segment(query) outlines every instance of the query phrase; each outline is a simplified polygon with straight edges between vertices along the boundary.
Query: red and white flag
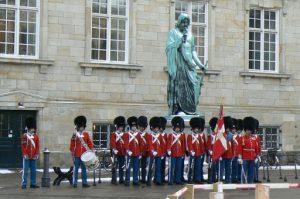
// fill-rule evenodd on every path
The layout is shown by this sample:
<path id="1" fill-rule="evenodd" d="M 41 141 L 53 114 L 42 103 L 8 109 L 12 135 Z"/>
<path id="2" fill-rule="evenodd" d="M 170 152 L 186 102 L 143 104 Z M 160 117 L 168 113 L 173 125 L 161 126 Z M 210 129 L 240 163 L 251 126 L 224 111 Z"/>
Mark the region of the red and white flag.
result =
<path id="1" fill-rule="evenodd" d="M 215 130 L 216 135 L 215 140 L 213 147 L 213 149 L 212 160 L 214 161 L 219 159 L 227 149 L 227 144 L 226 139 L 224 135 L 225 135 L 225 130 L 223 112 L 223 102 L 220 107 L 219 115 L 217 123 Z"/>

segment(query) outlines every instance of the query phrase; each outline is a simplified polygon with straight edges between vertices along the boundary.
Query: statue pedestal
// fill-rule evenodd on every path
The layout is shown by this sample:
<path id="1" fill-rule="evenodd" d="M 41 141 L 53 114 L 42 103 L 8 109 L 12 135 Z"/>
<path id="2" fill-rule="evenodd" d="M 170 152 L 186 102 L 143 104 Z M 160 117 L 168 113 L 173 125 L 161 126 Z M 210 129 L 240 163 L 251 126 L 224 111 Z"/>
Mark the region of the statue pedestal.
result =
<path id="1" fill-rule="evenodd" d="M 189 122 L 191 118 L 196 117 L 200 117 L 204 119 L 205 119 L 205 117 L 203 113 L 198 113 L 194 115 L 188 115 L 181 112 L 181 113 L 176 114 L 178 115 L 170 115 L 166 116 L 167 121 L 170 122 L 171 122 L 171 121 L 174 117 L 178 116 L 184 119 L 185 123 L 188 123 L 188 127 L 189 126 Z"/>

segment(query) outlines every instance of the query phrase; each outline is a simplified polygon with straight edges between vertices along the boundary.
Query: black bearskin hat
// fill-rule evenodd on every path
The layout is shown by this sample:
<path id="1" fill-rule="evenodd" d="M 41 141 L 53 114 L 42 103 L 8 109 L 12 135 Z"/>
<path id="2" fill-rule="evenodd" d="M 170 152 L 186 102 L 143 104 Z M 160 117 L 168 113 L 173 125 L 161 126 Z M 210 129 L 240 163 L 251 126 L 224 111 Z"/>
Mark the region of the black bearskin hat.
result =
<path id="1" fill-rule="evenodd" d="M 243 120 L 244 128 L 245 132 L 247 130 L 249 130 L 253 133 L 255 131 L 256 125 L 255 119 L 252 117 L 245 117 Z"/>
<path id="2" fill-rule="evenodd" d="M 137 126 L 138 118 L 135 116 L 131 116 L 133 117 L 129 117 L 127 120 L 127 124 L 131 127 L 130 128 L 133 126 Z"/>
<path id="3" fill-rule="evenodd" d="M 238 120 L 234 118 L 232 118 L 232 124 L 233 124 L 232 128 L 235 128 L 237 131 L 238 124 Z"/>
<path id="4" fill-rule="evenodd" d="M 227 128 L 231 130 L 233 126 L 233 122 L 231 117 L 230 116 L 226 116 L 225 115 L 224 120 L 225 129 L 227 129 Z"/>
<path id="5" fill-rule="evenodd" d="M 118 129 L 119 126 L 120 127 L 126 128 L 125 127 L 126 123 L 125 120 L 126 122 L 125 117 L 121 116 L 119 116 L 114 119 L 114 123 Z"/>
<path id="6" fill-rule="evenodd" d="M 202 118 L 198 117 L 195 117 L 190 120 L 190 125 L 192 129 L 197 128 L 198 128 L 202 131 L 204 130 L 205 122 L 206 121 Z"/>
<path id="7" fill-rule="evenodd" d="M 142 127 L 147 128 L 148 125 L 147 118 L 146 116 L 140 116 L 138 119 L 137 124 L 138 122 L 138 126 Z"/>
<path id="8" fill-rule="evenodd" d="M 83 127 L 85 128 L 86 126 L 86 121 L 87 123 L 86 117 L 81 115 L 82 116 L 77 116 L 74 120 L 74 124 L 78 127 L 76 128 Z"/>
<path id="9" fill-rule="evenodd" d="M 184 120 L 180 117 L 179 116 L 175 116 L 172 120 L 171 122 L 173 127 L 173 128 L 178 127 L 182 130 L 181 131 L 185 128 Z"/>
<path id="10" fill-rule="evenodd" d="M 164 131 L 165 130 L 167 122 L 167 119 L 164 117 L 160 117 L 161 123 L 161 127 Z"/>
<path id="11" fill-rule="evenodd" d="M 211 118 L 211 120 L 209 122 L 210 127 L 212 131 L 214 131 L 218 120 L 218 118 L 215 117 Z"/>
<path id="12" fill-rule="evenodd" d="M 244 128 L 243 121 L 242 119 L 238 119 L 237 128 L 238 131 L 243 131 Z"/>
<path id="13" fill-rule="evenodd" d="M 152 129 L 157 128 L 161 128 L 161 121 L 159 117 L 152 117 L 150 120 L 150 128 Z"/>
<path id="14" fill-rule="evenodd" d="M 32 117 L 28 117 L 30 118 L 26 118 L 25 122 L 25 126 L 26 126 L 28 130 L 33 128 L 36 129 L 36 120 Z"/>

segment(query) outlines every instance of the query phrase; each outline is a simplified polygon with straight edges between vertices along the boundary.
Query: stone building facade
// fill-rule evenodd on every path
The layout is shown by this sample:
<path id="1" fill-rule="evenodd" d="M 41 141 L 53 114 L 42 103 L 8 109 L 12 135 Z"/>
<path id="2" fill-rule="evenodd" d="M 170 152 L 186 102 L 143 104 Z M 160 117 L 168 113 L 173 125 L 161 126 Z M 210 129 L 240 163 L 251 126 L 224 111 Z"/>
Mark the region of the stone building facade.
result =
<path id="1" fill-rule="evenodd" d="M 3 122 L 8 113 L 29 112 L 36 115 L 42 148 L 47 147 L 51 152 L 51 164 L 70 165 L 71 161 L 68 150 L 70 138 L 74 128 L 73 119 L 78 115 L 84 115 L 88 118 L 87 129 L 91 133 L 100 126 L 110 124 L 116 116 L 121 115 L 127 117 L 145 115 L 149 118 L 153 116 L 165 116 L 167 112 L 167 80 L 165 47 L 167 32 L 175 26 L 177 13 L 188 12 L 192 17 L 192 29 L 197 37 L 197 52 L 204 63 L 208 60 L 208 70 L 205 76 L 198 110 L 204 114 L 207 121 L 218 114 L 220 99 L 224 97 L 224 113 L 238 119 L 250 115 L 259 119 L 265 148 L 276 147 L 285 152 L 300 151 L 300 137 L 297 130 L 300 119 L 300 70 L 298 66 L 300 62 L 300 1 L 296 0 L 123 0 L 55 0 L 31 1 L 9 0 L 0 2 L 1 19 L 0 64 L 0 103 L 1 117 Z M 11 127 L 2 123 L 0 127 L 2 134 L 0 140 L 9 137 Z M 18 137 L 23 129 L 18 128 L 12 137 Z M 9 33 L 14 33 L 14 39 L 9 41 Z M 14 28 L 9 27 L 10 20 L 15 22 Z M 27 13 L 22 13 L 23 8 L 28 9 Z M 30 25 L 36 27 L 30 32 Z M 9 15 L 12 8 L 13 18 Z M 18 145 L 15 139 L 12 145 Z"/>

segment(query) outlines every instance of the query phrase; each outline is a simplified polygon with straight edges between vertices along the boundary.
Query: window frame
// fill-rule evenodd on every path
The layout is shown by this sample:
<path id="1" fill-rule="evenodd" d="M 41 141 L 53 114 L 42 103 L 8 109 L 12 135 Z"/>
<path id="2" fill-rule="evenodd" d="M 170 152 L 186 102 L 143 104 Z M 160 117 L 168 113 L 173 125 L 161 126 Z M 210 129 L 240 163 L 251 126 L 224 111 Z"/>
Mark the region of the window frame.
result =
<path id="1" fill-rule="evenodd" d="M 175 13 L 175 17 L 174 22 L 175 20 L 175 26 L 177 22 L 176 13 L 176 3 L 178 2 L 182 2 L 187 3 L 187 12 L 185 12 L 189 15 L 190 19 L 190 23 L 189 30 L 190 31 L 192 32 L 192 28 L 193 24 L 196 26 L 204 27 L 205 31 L 204 32 L 204 59 L 202 64 L 205 65 L 208 60 L 208 50 L 209 52 L 208 46 L 209 38 L 208 40 L 208 35 L 209 23 L 208 19 L 209 11 L 208 13 L 209 5 L 208 7 L 209 2 L 205 1 L 191 1 L 179 0 L 175 0 L 175 7 L 174 5 Z M 204 5 L 205 7 L 205 23 L 192 22 L 192 4 L 195 3 L 199 3 Z M 196 41 L 196 35 L 193 34 L 194 38 L 195 43 Z M 199 60 L 200 58 L 197 51 L 196 50 Z M 195 49 L 196 47 L 196 42 L 195 44 Z M 182 14 L 182 11 L 181 12 Z"/>
<path id="2" fill-rule="evenodd" d="M 36 6 L 35 8 L 31 7 L 20 6 L 20 0 L 15 0 L 15 5 L 0 4 L 0 8 L 8 9 L 12 9 L 15 10 L 15 20 L 14 43 L 14 54 L 6 54 L 0 53 L 0 57 L 5 58 L 20 58 L 33 59 L 37 59 L 39 58 L 40 38 L 40 27 L 41 21 L 40 23 L 41 16 L 40 18 L 41 12 L 41 4 L 40 0 L 36 0 Z M 33 11 L 31 10 L 36 11 L 36 34 L 35 51 L 35 55 L 20 55 L 19 53 L 19 49 L 20 41 L 19 43 L 20 35 L 20 11 L 23 11 L 21 10 L 29 11 L 28 10 Z"/>
<path id="3" fill-rule="evenodd" d="M 107 14 L 103 14 L 97 13 L 98 14 L 93 13 L 93 0 L 91 0 L 91 25 L 90 23 L 91 31 L 91 37 L 89 42 L 91 43 L 90 48 L 90 54 L 89 59 L 91 63 L 99 63 L 120 64 L 128 64 L 129 62 L 129 34 L 130 18 L 129 10 L 130 3 L 129 5 L 129 0 L 125 0 L 126 2 L 126 16 L 112 15 L 111 12 L 111 0 L 107 1 Z M 92 38 L 93 28 L 93 24 L 92 26 L 94 16 L 98 18 L 102 17 L 107 19 L 107 41 L 106 56 L 106 60 L 100 60 L 92 59 L 92 42 L 93 36 Z M 110 55 L 111 51 L 111 20 L 112 18 L 121 19 L 125 19 L 125 60 L 123 61 L 111 61 Z"/>
<path id="4" fill-rule="evenodd" d="M 270 149 L 275 149 L 273 148 L 267 148 L 267 143 L 270 142 L 275 142 L 275 141 L 272 141 L 266 140 L 267 134 L 266 129 L 270 128 L 272 129 L 276 129 L 277 132 L 276 132 L 276 150 L 281 150 L 282 146 L 281 135 L 281 131 L 279 126 L 263 126 L 259 127 L 259 132 L 262 131 L 262 134 L 260 133 L 257 134 L 260 136 L 261 140 L 262 151 L 268 151 Z M 272 135 L 274 135 L 273 133 Z"/>
<path id="5" fill-rule="evenodd" d="M 260 28 L 254 28 L 250 27 L 250 14 L 248 18 L 249 23 L 248 30 L 248 36 L 252 32 L 256 33 L 260 33 L 260 69 L 255 69 L 255 65 L 253 69 L 250 69 L 250 55 L 249 57 L 250 51 L 250 36 L 249 36 L 248 43 L 248 64 L 247 62 L 248 70 L 249 72 L 270 73 L 279 73 L 279 62 L 280 64 L 279 56 L 280 30 L 280 17 L 279 19 L 280 13 L 278 9 L 270 9 L 253 7 L 249 9 L 249 14 L 253 9 L 254 11 L 258 10 L 261 12 L 260 23 Z M 274 33 L 276 34 L 275 39 L 275 70 L 264 70 L 264 52 L 265 54 L 264 45 L 265 41 L 264 34 L 267 33 Z M 275 30 L 269 29 L 265 29 L 264 25 L 265 19 L 265 11 L 268 11 L 275 12 L 275 23 L 276 27 Z"/>
<path id="6" fill-rule="evenodd" d="M 104 149 L 110 149 L 110 139 L 111 133 L 112 133 L 114 129 L 114 125 L 112 123 L 106 122 L 93 122 L 92 141 L 93 143 L 98 142 L 98 145 L 93 144 L 96 146 L 95 149 L 103 150 Z M 105 140 L 101 139 L 101 135 L 104 133 L 106 133 L 107 139 Z M 94 138 L 94 134 L 99 134 L 99 140 L 95 140 Z M 106 147 L 102 147 L 101 141 L 106 141 Z M 107 130 L 108 131 L 101 131 L 102 126 L 106 126 Z M 97 131 L 95 131 L 97 125 L 101 127 L 99 127 L 99 132 Z"/>

